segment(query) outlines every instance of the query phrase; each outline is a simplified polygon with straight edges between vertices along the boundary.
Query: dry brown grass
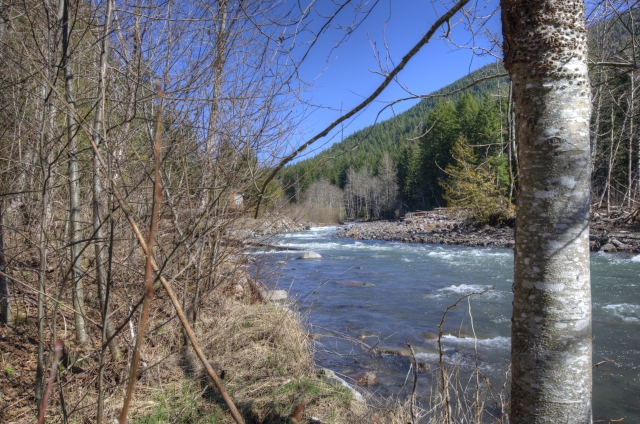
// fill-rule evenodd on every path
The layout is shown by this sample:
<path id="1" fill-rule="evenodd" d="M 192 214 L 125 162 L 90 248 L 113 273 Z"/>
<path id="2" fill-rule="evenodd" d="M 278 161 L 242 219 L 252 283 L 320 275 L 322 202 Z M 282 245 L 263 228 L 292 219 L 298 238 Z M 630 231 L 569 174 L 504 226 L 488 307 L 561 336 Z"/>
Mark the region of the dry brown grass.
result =
<path id="1" fill-rule="evenodd" d="M 341 224 L 343 221 L 340 212 L 334 209 L 325 207 L 309 205 L 298 205 L 292 204 L 284 210 L 284 214 L 294 220 L 298 221 L 302 220 L 318 224 Z"/>
<path id="2" fill-rule="evenodd" d="M 220 373 L 227 388 L 247 422 L 285 422 L 300 403 L 305 405 L 304 419 L 315 417 L 324 422 L 361 422 L 364 407 L 353 400 L 350 392 L 321 378 L 314 368 L 306 331 L 301 326 L 299 316 L 286 307 L 273 304 L 251 304 L 211 293 L 206 300 L 197 329 L 198 337 L 207 356 Z M 206 378 L 201 366 L 188 350 L 182 349 L 166 358 L 158 370 L 158 374 L 174 374 L 173 385 L 156 391 L 156 401 L 150 411 L 143 408 L 150 400 L 140 400 L 136 422 L 211 422 L 230 423 L 232 418 L 222 412 L 221 402 L 213 391 L 205 390 Z M 151 390 L 156 378 L 141 383 Z M 161 348 L 155 352 L 158 357 L 164 355 Z M 182 375 L 175 375 L 176 370 L 181 370 Z M 174 330 L 166 334 L 176 334 Z"/>
<path id="3" fill-rule="evenodd" d="M 299 404 L 305 404 L 304 419 L 315 417 L 326 423 L 360 422 L 364 412 L 364 405 L 353 400 L 351 393 L 343 387 L 324 380 L 315 370 L 306 331 L 302 328 L 299 316 L 286 307 L 274 304 L 252 303 L 249 297 L 235 298 L 216 290 L 209 293 L 204 300 L 196 330 L 201 346 L 216 370 L 220 372 L 224 383 L 248 423 L 266 423 L 285 422 Z M 177 320 L 171 318 L 163 324 L 159 319 L 161 314 L 157 312 L 150 320 L 147 342 L 143 345 L 141 371 L 134 394 L 129 416 L 130 422 L 144 423 L 199 422 L 233 423 L 216 391 L 209 386 L 201 365 L 189 349 L 185 349 Z M 74 422 L 95 422 L 97 391 L 95 374 L 97 354 L 90 355 L 61 374 L 66 412 Z M 113 362 L 107 375 L 108 384 L 104 415 L 109 419 L 116 417 L 122 405 L 127 367 L 126 359 L 117 367 Z M 64 422 L 59 394 L 56 389 L 47 413 L 47 422 Z M 35 410 L 26 406 L 25 410 L 3 415 L 7 422 L 32 422 Z M 31 376 L 33 370 L 6 362 L 4 368 L 19 367 L 17 378 Z M 31 377 L 23 381 L 23 393 L 26 397 L 33 381 Z M 15 353 L 28 347 L 28 341 L 22 346 L 14 342 Z M 68 352 L 76 359 L 79 352 Z"/>

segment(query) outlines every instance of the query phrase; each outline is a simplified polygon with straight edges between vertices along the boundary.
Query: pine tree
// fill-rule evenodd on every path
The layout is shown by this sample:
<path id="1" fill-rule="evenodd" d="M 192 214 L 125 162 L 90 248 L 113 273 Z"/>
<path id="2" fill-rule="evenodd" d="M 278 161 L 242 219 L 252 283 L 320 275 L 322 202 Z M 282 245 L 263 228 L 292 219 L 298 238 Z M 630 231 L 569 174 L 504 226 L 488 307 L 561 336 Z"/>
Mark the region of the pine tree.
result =
<path id="1" fill-rule="evenodd" d="M 475 221 L 481 224 L 489 223 L 493 224 L 498 223 L 507 217 L 506 200 L 502 191 L 496 183 L 497 175 L 495 170 L 490 168 L 487 163 L 477 165 L 478 158 L 472 147 L 464 136 L 460 134 L 451 151 L 451 155 L 455 162 L 447 166 L 445 170 L 448 178 L 439 182 L 444 190 L 444 197 L 449 207 L 461 207 L 469 209 Z"/>
<path id="2" fill-rule="evenodd" d="M 411 209 L 416 208 L 416 198 L 415 193 L 418 187 L 418 181 L 420 166 L 420 155 L 417 146 L 412 144 L 407 144 L 401 152 L 399 161 L 397 167 L 399 190 L 402 197 L 407 206 Z"/>
<path id="3" fill-rule="evenodd" d="M 450 100 L 438 104 L 430 115 L 426 127 L 431 130 L 420 139 L 420 167 L 421 179 L 420 183 L 426 194 L 427 199 L 431 204 L 425 206 L 440 206 L 442 202 L 442 190 L 438 184 L 439 180 L 445 178 L 444 170 L 452 160 L 449 153 L 460 132 L 460 127 L 455 106 Z"/>

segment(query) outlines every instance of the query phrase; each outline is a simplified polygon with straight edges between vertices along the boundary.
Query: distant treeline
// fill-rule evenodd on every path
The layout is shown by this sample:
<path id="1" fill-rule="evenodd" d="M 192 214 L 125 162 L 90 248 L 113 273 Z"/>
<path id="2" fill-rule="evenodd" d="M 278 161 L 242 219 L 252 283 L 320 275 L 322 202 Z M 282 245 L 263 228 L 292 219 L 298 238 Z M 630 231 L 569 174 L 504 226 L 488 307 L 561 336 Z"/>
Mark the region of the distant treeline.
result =
<path id="1" fill-rule="evenodd" d="M 319 202 L 310 199 L 317 190 L 308 190 L 317 181 L 343 189 L 340 194 L 334 190 L 332 204 L 340 208 L 347 218 L 369 218 L 392 217 L 411 210 L 448 206 L 476 207 L 475 214 L 487 217 L 487 211 L 479 211 L 490 203 L 499 215 L 510 209 L 517 196 L 517 143 L 512 134 L 517 111 L 512 110 L 510 98 L 511 87 L 508 78 L 502 77 L 485 80 L 461 92 L 456 91 L 488 76 L 505 73 L 500 61 L 481 68 L 436 92 L 413 107 L 390 119 L 358 131 L 314 157 L 287 167 L 281 175 L 281 184 L 288 198 L 294 202 Z M 629 28 L 636 29 L 627 13 L 614 18 L 595 23 L 589 27 L 593 111 L 591 124 L 592 166 L 592 203 L 595 209 L 634 208 L 639 185 L 640 171 L 640 140 L 638 136 L 638 103 L 637 86 L 638 72 L 627 66 L 614 66 L 610 64 L 634 62 Z M 437 95 L 457 92 L 447 98 Z M 391 169 L 395 178 L 388 177 Z M 335 200 L 342 195 L 342 203 Z"/>
<path id="2" fill-rule="evenodd" d="M 341 204 L 348 218 L 363 217 L 370 218 L 389 217 L 407 210 L 429 208 L 445 205 L 444 189 L 439 182 L 446 176 L 445 170 L 452 161 L 450 150 L 461 134 L 482 153 L 482 158 L 498 171 L 506 192 L 509 186 L 508 155 L 508 104 L 509 86 L 504 77 L 481 82 L 465 91 L 446 98 L 428 98 L 403 113 L 379 124 L 360 130 L 316 156 L 289 167 L 282 174 L 282 183 L 288 197 L 299 203 L 318 191 L 309 189 L 315 181 L 323 180 L 344 190 L 344 200 Z M 441 94 L 458 90 L 485 76 L 505 73 L 499 62 L 484 67 L 433 94 Z"/>

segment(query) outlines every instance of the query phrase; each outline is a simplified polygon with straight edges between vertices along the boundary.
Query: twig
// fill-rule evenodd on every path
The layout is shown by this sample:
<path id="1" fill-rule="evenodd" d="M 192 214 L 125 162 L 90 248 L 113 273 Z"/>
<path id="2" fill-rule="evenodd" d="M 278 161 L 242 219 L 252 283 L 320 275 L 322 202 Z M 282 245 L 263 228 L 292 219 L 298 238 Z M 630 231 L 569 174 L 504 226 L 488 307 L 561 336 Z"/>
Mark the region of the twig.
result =
<path id="1" fill-rule="evenodd" d="M 479 392 L 480 388 L 479 381 L 478 353 L 477 346 L 477 336 L 475 330 L 472 312 L 471 309 L 470 297 L 467 298 L 468 304 L 468 309 L 473 336 L 474 342 L 474 355 L 475 375 L 476 391 L 475 395 L 476 411 L 476 422 L 481 422 L 481 413 L 482 409 L 480 406 L 480 396 Z"/>
<path id="2" fill-rule="evenodd" d="M 153 272 L 153 253 L 152 249 L 154 244 L 157 230 L 162 196 L 162 188 L 160 184 L 161 150 L 162 131 L 163 107 L 163 93 L 158 83 L 158 94 L 159 102 L 156 125 L 154 150 L 155 160 L 154 193 L 152 204 L 152 216 L 147 245 L 145 272 L 145 291 L 146 295 L 144 298 L 139 329 L 134 348 L 129 381 L 123 407 L 119 416 L 119 424 L 125 424 L 129 406 L 132 396 L 134 387 L 137 380 L 137 372 L 140 356 L 140 349 L 144 336 L 150 308 L 150 303 L 154 293 L 153 286 L 154 279 Z"/>
<path id="3" fill-rule="evenodd" d="M 445 403 L 445 424 L 451 424 L 451 410 L 448 386 L 449 386 L 444 368 L 442 344 L 442 337 L 443 333 L 442 328 L 447 314 L 451 309 L 455 307 L 463 300 L 473 295 L 480 295 L 485 293 L 491 289 L 487 289 L 481 292 L 472 292 L 460 298 L 453 304 L 447 307 L 438 326 L 439 331 L 438 340 L 439 362 L 441 373 L 441 380 Z"/>
<path id="4" fill-rule="evenodd" d="M 597 363 L 598 364 L 593 365 L 592 369 L 595 369 L 607 363 L 617 363 L 613 360 L 604 360 Z"/>
<path id="5" fill-rule="evenodd" d="M 55 358 L 51 367 L 46 389 L 41 405 L 38 417 L 38 424 L 43 424 L 45 412 L 52 389 L 56 375 L 58 364 L 62 355 L 63 349 L 63 343 L 59 338 L 56 342 L 54 350 Z"/>
<path id="6" fill-rule="evenodd" d="M 414 362 L 413 367 L 414 382 L 412 391 L 411 396 L 410 410 L 411 418 L 411 424 L 417 424 L 417 417 L 415 411 L 415 403 L 416 393 L 418 381 L 418 365 L 414 350 L 411 344 L 406 344 L 409 348 Z"/>

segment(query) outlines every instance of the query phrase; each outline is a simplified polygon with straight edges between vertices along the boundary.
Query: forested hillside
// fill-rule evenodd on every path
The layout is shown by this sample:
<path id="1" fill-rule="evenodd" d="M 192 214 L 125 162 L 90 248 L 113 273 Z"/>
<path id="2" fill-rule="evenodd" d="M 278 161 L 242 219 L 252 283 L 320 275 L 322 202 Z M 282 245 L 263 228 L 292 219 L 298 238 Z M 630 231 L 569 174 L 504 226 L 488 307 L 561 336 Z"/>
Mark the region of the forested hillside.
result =
<path id="1" fill-rule="evenodd" d="M 417 105 L 394 117 L 358 131 L 314 157 L 300 162 L 285 169 L 281 182 L 289 198 L 297 202 L 309 202 L 308 188 L 316 181 L 337 186 L 344 190 L 343 212 L 347 218 L 368 218 L 391 217 L 410 210 L 447 206 L 472 206 L 476 215 L 487 216 L 487 206 L 501 219 L 507 216 L 517 194 L 517 143 L 512 134 L 513 114 L 510 97 L 511 87 L 507 77 L 484 78 L 505 73 L 500 62 L 486 66 L 429 95 Z M 632 56 L 632 35 L 637 31 L 627 12 L 609 19 L 594 19 L 589 27 L 593 114 L 591 123 L 592 167 L 592 203 L 595 208 L 606 208 L 606 213 L 619 206 L 632 210 L 637 193 L 640 163 L 637 133 L 637 73 L 627 64 Z M 382 200 L 384 191 L 398 193 L 394 201 Z M 389 167 L 395 171 L 395 180 L 388 177 Z M 391 159 L 381 165 L 386 154 Z"/>
<path id="2" fill-rule="evenodd" d="M 445 87 L 429 95 L 434 97 L 426 98 L 416 105 L 392 118 L 357 131 L 314 157 L 297 163 L 287 168 L 282 177 L 286 191 L 290 198 L 297 199 L 306 191 L 312 182 L 324 176 L 333 184 L 344 188 L 347 182 L 347 169 L 351 166 L 358 170 L 366 166 L 375 173 L 386 150 L 395 162 L 399 160 L 405 150 L 418 147 L 420 135 L 426 131 L 430 112 L 442 101 L 441 95 L 459 90 L 472 84 L 473 82 L 491 75 L 504 74 L 505 70 L 499 62 L 481 68 Z M 476 102 L 482 102 L 484 98 L 493 94 L 501 87 L 503 92 L 507 92 L 506 77 L 483 81 L 463 92 L 473 97 Z M 462 95 L 462 91 L 445 98 L 455 103 Z"/>

